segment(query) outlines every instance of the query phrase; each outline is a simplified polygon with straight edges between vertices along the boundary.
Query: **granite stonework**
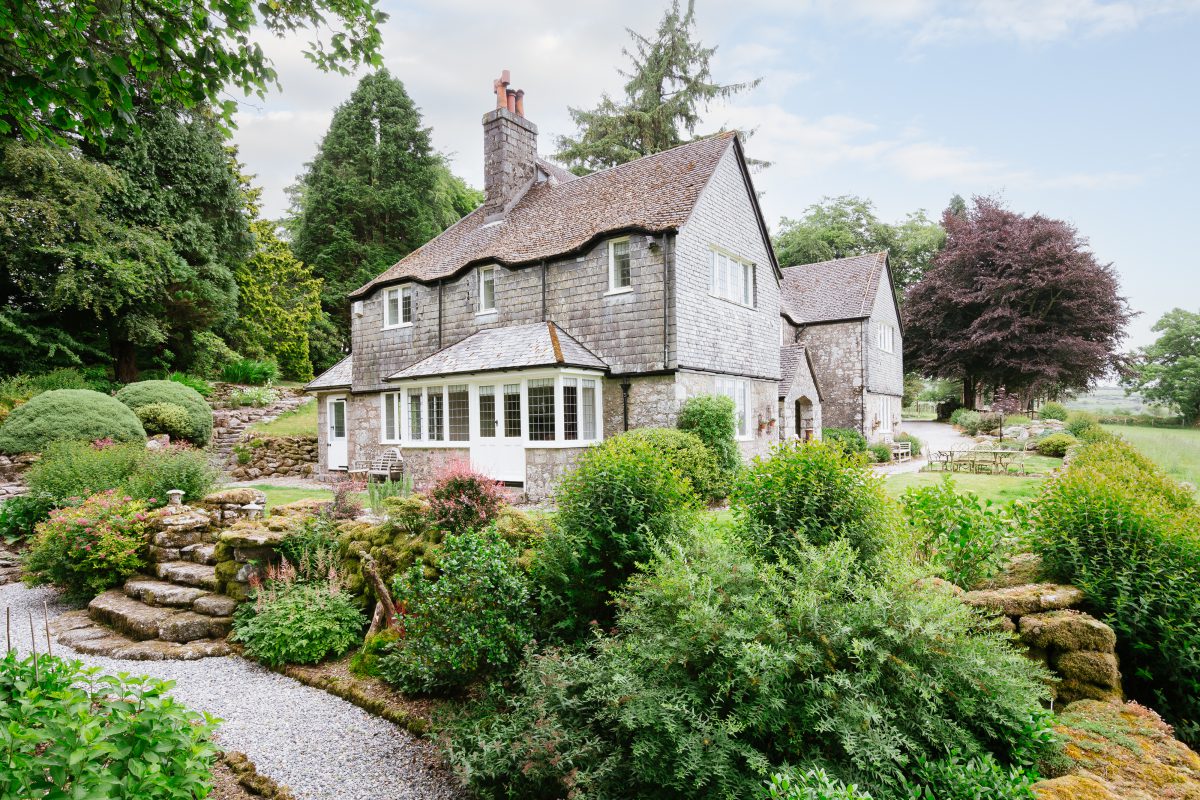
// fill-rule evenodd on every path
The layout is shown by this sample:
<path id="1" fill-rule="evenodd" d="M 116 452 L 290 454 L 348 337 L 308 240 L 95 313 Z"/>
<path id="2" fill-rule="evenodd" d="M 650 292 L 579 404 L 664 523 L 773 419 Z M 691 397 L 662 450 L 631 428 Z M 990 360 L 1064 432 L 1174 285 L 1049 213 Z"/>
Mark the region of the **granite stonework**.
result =
<path id="1" fill-rule="evenodd" d="M 306 477 L 312 474 L 318 462 L 318 440 L 316 435 L 306 436 L 249 436 L 233 448 L 236 464 L 230 470 L 230 475 L 236 480 L 252 480 L 265 477 Z"/>
<path id="2" fill-rule="evenodd" d="M 864 381 L 865 345 L 864 320 L 813 325 L 800 328 L 797 335 L 798 341 L 804 344 L 811 358 L 817 383 L 821 391 L 822 420 L 825 427 L 849 428 L 865 432 Z"/>

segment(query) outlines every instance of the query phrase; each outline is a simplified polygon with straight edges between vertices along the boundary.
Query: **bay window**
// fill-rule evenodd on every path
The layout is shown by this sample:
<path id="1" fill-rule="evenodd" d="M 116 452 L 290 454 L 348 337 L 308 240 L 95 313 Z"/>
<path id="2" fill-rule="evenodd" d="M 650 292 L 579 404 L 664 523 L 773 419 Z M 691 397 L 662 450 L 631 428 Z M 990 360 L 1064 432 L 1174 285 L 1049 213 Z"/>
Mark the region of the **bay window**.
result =
<path id="1" fill-rule="evenodd" d="M 428 437 L 429 441 L 442 441 L 444 437 L 443 427 L 445 418 L 444 413 L 445 404 L 441 386 L 431 386 L 426 390 L 427 402 L 427 415 Z"/>
<path id="2" fill-rule="evenodd" d="M 448 403 L 449 441 L 469 441 L 469 387 L 463 384 L 449 386 L 447 391 Z"/>
<path id="3" fill-rule="evenodd" d="M 556 438 L 555 383 L 553 378 L 528 380 L 528 403 L 529 437 L 530 441 L 552 441 Z"/>

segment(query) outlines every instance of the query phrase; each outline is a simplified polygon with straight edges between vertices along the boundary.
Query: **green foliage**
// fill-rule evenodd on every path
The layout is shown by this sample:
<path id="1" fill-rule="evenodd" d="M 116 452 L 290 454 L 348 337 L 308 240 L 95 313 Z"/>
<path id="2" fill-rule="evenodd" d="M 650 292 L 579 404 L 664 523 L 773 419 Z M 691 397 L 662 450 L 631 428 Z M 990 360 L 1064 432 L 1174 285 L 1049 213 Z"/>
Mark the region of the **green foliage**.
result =
<path id="1" fill-rule="evenodd" d="M 904 791 L 901 796 L 907 800 L 1038 800 L 1032 786 L 1038 779 L 1037 770 L 1027 765 L 1004 766 L 988 753 L 966 758 L 955 751 L 948 757 L 934 760 L 923 757 L 917 760 L 911 774 L 904 778 Z"/>
<path id="2" fill-rule="evenodd" d="M 1045 403 L 1038 409 L 1039 417 L 1044 420 L 1052 420 L 1065 421 L 1068 416 L 1068 410 L 1062 403 L 1051 401 Z"/>
<path id="3" fill-rule="evenodd" d="M 187 409 L 175 403 L 155 402 L 135 408 L 135 412 L 142 424 L 147 435 L 168 434 L 172 440 L 186 439 L 191 430 L 191 421 Z"/>
<path id="4" fill-rule="evenodd" d="M 379 666 L 380 659 L 399 638 L 400 634 L 399 630 L 393 627 L 368 635 L 359 649 L 355 652 L 350 661 L 349 668 L 353 674 L 366 677 L 381 677 Z"/>
<path id="5" fill-rule="evenodd" d="M 401 498 L 409 496 L 413 492 L 412 477 L 406 473 L 397 481 L 393 481 L 390 477 L 382 481 L 375 481 L 367 483 L 367 504 L 374 516 L 381 517 L 386 513 L 385 502 L 392 497 Z"/>
<path id="6" fill-rule="evenodd" d="M 218 751 L 210 740 L 218 720 L 193 713 L 177 703 L 170 692 L 174 684 L 147 677 L 102 675 L 98 668 L 84 668 L 79 661 L 69 662 L 43 654 L 21 658 L 14 649 L 0 659 L 0 730 L 5 730 L 5 768 L 0 771 L 0 798 L 76 797 L 81 798 L 137 798 L 141 800 L 189 800 L 206 797 L 211 789 L 211 767 Z"/>
<path id="7" fill-rule="evenodd" d="M 1068 450 L 1079 442 L 1074 436 L 1068 433 L 1062 432 L 1052 434 L 1038 439 L 1036 443 L 1036 451 L 1042 456 L 1061 458 L 1065 456 Z"/>
<path id="8" fill-rule="evenodd" d="M 865 454 L 868 450 L 868 442 L 866 438 L 860 431 L 848 428 L 826 427 L 821 432 L 823 440 L 831 444 L 837 444 L 850 453 L 861 453 Z"/>
<path id="9" fill-rule="evenodd" d="M 347 296 L 478 205 L 479 197 L 448 176 L 447 164 L 433 149 L 430 129 L 423 125 L 419 111 L 401 83 L 384 68 L 363 77 L 349 99 L 335 110 L 328 130 L 293 192 L 293 216 L 290 222 L 292 251 L 321 281 L 321 301 L 343 344 L 349 345 L 349 312 Z"/>
<path id="10" fill-rule="evenodd" d="M 767 800 L 872 800 L 872 796 L 859 790 L 855 785 L 848 786 L 830 776 L 820 768 L 808 770 L 802 773 L 790 770 L 772 775 L 771 779 L 763 796 Z"/>
<path id="11" fill-rule="evenodd" d="M 145 432 L 133 411 L 113 397 L 88 390 L 66 389 L 42 393 L 13 410 L 0 428 L 0 450 L 7 453 L 42 452 L 54 441 L 90 441 L 104 439 L 126 442 L 145 441 Z"/>
<path id="12" fill-rule="evenodd" d="M 438 527 L 449 533 L 464 533 L 481 529 L 497 516 L 507 504 L 500 486 L 495 480 L 473 470 L 466 463 L 455 463 L 442 470 L 427 493 L 431 511 Z"/>
<path id="13" fill-rule="evenodd" d="M 193 338 L 193 343 L 191 367 L 194 372 L 206 379 L 213 379 L 221 377 L 226 366 L 241 359 L 240 355 L 229 347 L 224 340 L 215 334 L 207 331 L 198 331 Z M 207 393 L 194 386 L 203 395 L 207 396 Z"/>
<path id="14" fill-rule="evenodd" d="M 871 459 L 874 463 L 890 463 L 892 459 L 892 454 L 891 445 L 886 443 L 877 443 L 869 445 L 868 449 Z"/>
<path id="15" fill-rule="evenodd" d="M 0 504 L 0 543 L 11 545 L 18 544 L 33 535 L 37 524 L 47 519 L 54 504 L 53 499 L 43 494 L 38 493 L 12 497 Z"/>
<path id="16" fill-rule="evenodd" d="M 435 561 L 441 574 L 432 581 L 418 565 L 396 578 L 393 588 L 402 635 L 379 660 L 379 674 L 406 692 L 423 692 L 460 688 L 484 676 L 506 672 L 520 660 L 520 653 L 532 636 L 532 617 L 528 580 L 516 566 L 519 552 L 491 529 L 478 533 L 470 531 L 447 537 Z"/>
<path id="17" fill-rule="evenodd" d="M 968 414 L 977 413 L 972 410 L 965 407 L 959 407 L 950 414 L 949 421 L 952 425 L 963 427 L 963 417 Z"/>
<path id="18" fill-rule="evenodd" d="M 911 452 L 914 457 L 921 455 L 923 447 L 922 441 L 917 437 L 908 433 L 901 433 L 893 437 L 896 443 L 909 443 Z"/>
<path id="19" fill-rule="evenodd" d="M 624 87 L 624 101 L 617 101 L 605 94 L 595 109 L 570 108 L 569 112 L 578 130 L 576 136 L 559 136 L 556 158 L 579 174 L 605 169 L 680 145 L 692 138 L 704 112 L 711 103 L 725 100 L 758 86 L 760 78 L 743 83 L 721 84 L 713 82 L 709 63 L 718 48 L 705 46 L 695 38 L 694 2 L 689 2 L 682 12 L 678 0 L 674 0 L 663 15 L 653 39 L 628 29 L 634 48 L 622 50 L 632 63 L 622 74 L 628 79 Z"/>
<path id="20" fill-rule="evenodd" d="M 1016 522 L 1008 511 L 987 501 L 981 501 L 974 492 L 959 492 L 948 475 L 941 483 L 908 489 L 900 500 L 906 519 L 915 532 L 917 548 L 924 561 L 934 568 L 935 574 L 965 589 L 970 589 L 997 573 L 1012 549 Z"/>
<path id="21" fill-rule="evenodd" d="M 1088 443 L 1077 450 L 1066 473 L 1047 483 L 1034 508 L 1034 543 L 1050 572 L 1082 589 L 1091 605 L 1116 632 L 1127 693 L 1150 704 L 1176 727 L 1178 737 L 1194 745 L 1200 741 L 1200 635 L 1195 609 L 1200 605 L 1200 512 L 1189 489 L 1178 484 L 1122 440 Z"/>
<path id="22" fill-rule="evenodd" d="M 243 352 L 253 351 L 265 353 L 278 364 L 280 373 L 284 379 L 306 381 L 313 379 L 309 337 L 315 318 L 323 313 L 320 302 L 321 281 L 313 277 L 311 269 L 294 256 L 289 245 L 279 238 L 273 222 L 258 219 L 250 225 L 257 243 L 252 257 L 236 268 L 234 274 L 239 290 L 238 338 Z"/>
<path id="23" fill-rule="evenodd" d="M 730 505 L 736 516 L 754 528 L 766 549 L 782 559 L 796 548 L 845 540 L 855 549 L 864 563 L 871 563 L 885 547 L 891 518 L 888 501 L 881 480 L 872 475 L 863 456 L 848 452 L 836 444 L 815 441 L 806 443 L 784 442 L 773 448 L 769 456 L 756 458 L 751 467 L 740 476 L 731 495 Z"/>
<path id="24" fill-rule="evenodd" d="M 667 456 L 670 463 L 683 477 L 687 478 L 698 496 L 707 503 L 715 502 L 725 497 L 728 491 L 728 480 L 719 469 L 713 453 L 696 434 L 683 430 L 663 428 L 642 428 L 629 431 L 628 436 L 643 440 Z"/>
<path id="25" fill-rule="evenodd" d="M 125 490 L 134 497 L 144 499 L 153 506 L 165 505 L 168 497 L 167 492 L 176 489 L 184 490 L 183 502 L 195 502 L 212 492 L 221 477 L 221 471 L 211 464 L 206 453 L 187 446 L 171 446 L 156 450 L 146 450 L 138 460 L 137 467 L 124 483 Z"/>
<path id="26" fill-rule="evenodd" d="M 1066 432 L 1078 438 L 1083 438 L 1090 434 L 1099 428 L 1099 420 L 1098 416 L 1089 412 L 1079 411 L 1069 412 L 1064 429 Z"/>
<path id="27" fill-rule="evenodd" d="M 187 414 L 187 423 L 181 436 L 198 447 L 203 447 L 211 440 L 213 425 L 213 413 L 208 403 L 199 392 L 179 382 L 167 380 L 149 380 L 129 384 L 117 392 L 115 398 L 135 411 L 150 404 L 172 404 L 183 408 Z"/>
<path id="28" fill-rule="evenodd" d="M 677 424 L 680 429 L 697 435 L 714 456 L 722 478 L 727 484 L 722 488 L 728 492 L 728 483 L 742 466 L 741 452 L 735 437 L 735 407 L 732 399 L 723 395 L 702 395 L 686 400 L 680 410 Z"/>
<path id="29" fill-rule="evenodd" d="M 364 618 L 350 597 L 331 584 L 320 582 L 282 582 L 277 586 L 267 585 L 257 591 L 255 602 L 242 604 L 235 613 L 231 638 L 244 644 L 248 655 L 270 666 L 317 663 L 328 656 L 341 656 L 360 641 Z"/>
<path id="30" fill-rule="evenodd" d="M 1162 404 L 1179 411 L 1187 423 L 1194 423 L 1200 416 L 1200 313 L 1175 308 L 1157 321 L 1152 330 L 1160 335 L 1154 343 L 1140 349 L 1133 361 L 1133 369 L 1123 381 L 1128 390 L 1139 392 L 1145 400 Z"/>
<path id="31" fill-rule="evenodd" d="M 145 566 L 145 558 L 150 532 L 145 504 L 109 491 L 88 498 L 78 505 L 52 511 L 48 520 L 39 524 L 23 562 L 26 582 L 32 585 L 52 584 L 63 590 L 64 597 L 71 601 L 86 601 L 106 590 L 122 583 Z"/>
<path id="32" fill-rule="evenodd" d="M 707 528 L 687 541 L 663 547 L 651 570 L 634 578 L 622 596 L 615 635 L 599 635 L 584 649 L 531 652 L 510 683 L 495 688 L 491 703 L 448 729 L 447 748 L 450 761 L 480 796 L 563 797 L 745 798 L 758 796 L 775 763 L 820 763 L 835 780 L 856 783 L 879 798 L 900 798 L 905 775 L 919 758 L 933 759 L 953 748 L 973 758 L 991 752 L 1004 764 L 1019 762 L 1043 750 L 1050 716 L 1041 710 L 1046 672 L 1012 647 L 1006 636 L 986 630 L 975 612 L 947 593 L 922 590 L 906 574 L 878 579 L 863 574 L 845 542 L 798 552 L 795 562 L 762 563 L 753 556 L 754 547 Z"/>
<path id="33" fill-rule="evenodd" d="M 174 371 L 166 374 L 166 380 L 176 382 L 194 390 L 203 397 L 207 398 L 212 392 L 212 387 L 208 382 L 203 379 L 183 372 Z"/>
<path id="34" fill-rule="evenodd" d="M 277 364 L 273 361 L 261 361 L 247 358 L 243 358 L 225 365 L 222 370 L 222 379 L 227 382 L 244 385 L 259 386 L 272 382 L 280 377 Z"/>
<path id="35" fill-rule="evenodd" d="M 418 562 L 432 569 L 435 562 L 433 556 L 442 540 L 442 533 L 436 526 L 432 510 L 425 495 L 418 494 L 384 500 L 385 520 L 377 525 L 355 522 L 342 524 L 339 536 L 339 553 L 345 573 L 346 590 L 359 602 L 366 606 L 376 600 L 374 590 L 363 576 L 360 553 L 364 552 L 373 558 L 382 579 L 387 583 L 396 575 Z"/>
<path id="36" fill-rule="evenodd" d="M 969 436 L 974 436 L 978 434 L 983 423 L 984 415 L 976 411 L 964 408 L 960 408 L 952 413 L 950 419 L 951 424 L 958 426 Z"/>
<path id="37" fill-rule="evenodd" d="M 317 581 L 328 579 L 327 568 L 339 563 L 340 533 L 337 521 L 327 514 L 318 514 L 307 517 L 289 532 L 280 544 L 279 551 L 296 572 L 296 579 L 303 581 Z"/>
<path id="38" fill-rule="evenodd" d="M 561 479 L 556 495 L 556 525 L 547 536 L 533 566 L 535 581 L 543 595 L 542 604 L 547 620 L 565 634 L 579 633 L 592 621 L 606 626 L 614 617 L 608 601 L 639 565 L 650 559 L 655 545 L 689 524 L 701 504 L 688 479 L 680 474 L 665 454 L 643 438 L 621 434 L 587 450 L 580 457 L 575 468 Z"/>
<path id="39" fill-rule="evenodd" d="M 253 386 L 235 390 L 227 397 L 227 404 L 231 407 L 241 407 L 245 406 L 264 407 L 272 404 L 277 401 L 279 396 L 276 390 L 267 386 Z"/>

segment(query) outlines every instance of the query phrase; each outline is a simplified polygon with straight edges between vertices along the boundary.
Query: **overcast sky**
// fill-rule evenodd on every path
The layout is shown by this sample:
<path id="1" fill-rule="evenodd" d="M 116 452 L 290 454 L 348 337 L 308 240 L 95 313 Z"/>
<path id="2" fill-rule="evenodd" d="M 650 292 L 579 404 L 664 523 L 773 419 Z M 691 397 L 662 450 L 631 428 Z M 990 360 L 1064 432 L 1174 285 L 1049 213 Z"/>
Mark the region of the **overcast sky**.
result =
<path id="1" fill-rule="evenodd" d="M 881 217 L 892 222 L 921 207 L 937 216 L 952 194 L 1000 194 L 1013 209 L 1069 219 L 1088 238 L 1101 261 L 1114 263 L 1138 317 L 1131 329 L 1130 346 L 1152 341 L 1151 324 L 1176 305 L 1200 311 L 1196 186 L 1200 185 L 1200 0 L 697 0 L 698 32 L 704 43 L 719 46 L 712 71 L 722 83 L 763 77 L 760 88 L 708 113 L 700 134 L 723 126 L 753 131 L 747 153 L 774 164 L 754 177 L 771 227 L 783 216 L 797 216 L 824 196 L 855 194 L 874 200 Z M 405 84 L 455 171 L 474 186 L 482 186 L 481 117 L 492 105 L 491 81 L 506 67 L 525 94 L 526 115 L 538 125 L 541 152 L 551 154 L 556 135 L 573 132 L 566 107 L 593 105 L 602 92 L 619 93 L 625 26 L 650 33 L 663 13 L 660 1 L 445 0 L 421 4 L 381 0 L 391 18 L 384 28 L 384 65 Z M 284 190 L 310 160 L 336 106 L 347 99 L 360 76 L 323 75 L 302 57 L 306 34 L 260 40 L 280 73 L 281 91 L 244 103 L 235 137 L 242 159 L 264 188 L 264 214 L 280 217 L 288 206 Z"/>

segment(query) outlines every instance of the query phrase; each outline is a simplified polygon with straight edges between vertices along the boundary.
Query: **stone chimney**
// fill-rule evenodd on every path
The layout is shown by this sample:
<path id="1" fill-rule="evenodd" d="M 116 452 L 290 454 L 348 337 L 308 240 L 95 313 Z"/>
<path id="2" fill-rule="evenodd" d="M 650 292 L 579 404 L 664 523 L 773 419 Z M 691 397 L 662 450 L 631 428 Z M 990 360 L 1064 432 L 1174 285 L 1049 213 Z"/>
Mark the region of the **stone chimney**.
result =
<path id="1" fill-rule="evenodd" d="M 488 221 L 499 218 L 505 211 L 535 180 L 537 172 L 537 127 L 524 117 L 523 97 L 525 91 L 511 89 L 509 71 L 504 69 L 501 76 L 492 83 L 496 98 L 496 108 L 483 116 L 485 168 L 484 185 L 485 198 L 484 207 Z"/>

